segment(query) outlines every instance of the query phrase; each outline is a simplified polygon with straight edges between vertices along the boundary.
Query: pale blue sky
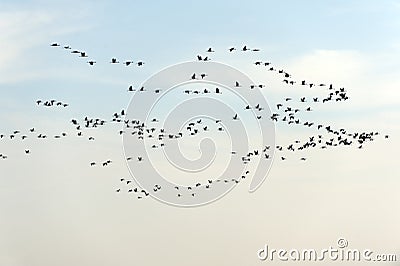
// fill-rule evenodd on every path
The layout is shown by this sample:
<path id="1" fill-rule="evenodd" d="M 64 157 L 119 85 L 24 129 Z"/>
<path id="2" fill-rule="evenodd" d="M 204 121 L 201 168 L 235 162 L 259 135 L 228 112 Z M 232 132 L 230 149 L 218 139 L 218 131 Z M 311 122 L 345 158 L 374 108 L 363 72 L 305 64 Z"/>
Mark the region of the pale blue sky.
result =
<path id="1" fill-rule="evenodd" d="M 272 105 L 286 96 L 315 95 L 318 91 L 288 88 L 273 74 L 260 71 L 252 63 L 257 60 L 270 61 L 279 68 L 287 69 L 296 78 L 336 84 L 347 88 L 351 100 L 339 105 L 329 105 L 314 113 L 311 118 L 355 130 L 379 131 L 390 135 L 389 142 L 379 139 L 362 149 L 342 149 L 311 152 L 305 165 L 291 160 L 284 165 L 275 162 L 267 180 L 256 193 L 247 194 L 248 183 L 243 184 L 217 203 L 196 209 L 182 209 L 170 207 L 153 200 L 138 201 L 126 195 L 114 195 L 121 176 L 129 177 L 122 155 L 122 141 L 116 134 L 118 126 L 96 132 L 96 146 L 73 137 L 60 141 L 0 141 L 0 153 L 9 154 L 9 160 L 0 160 L 0 265 L 18 266 L 77 265 L 128 265 L 135 263 L 146 265 L 266 265 L 256 259 L 256 251 L 268 242 L 278 248 L 324 248 L 335 244 L 337 237 L 346 237 L 352 246 L 400 254 L 399 245 L 400 234 L 398 153 L 400 129 L 400 1 L 135 1 L 5 1 L 0 2 L 0 135 L 17 129 L 26 130 L 34 126 L 50 135 L 66 130 L 73 131 L 68 121 L 73 117 L 82 118 L 86 115 L 105 118 L 127 106 L 130 97 L 126 90 L 130 84 L 137 86 L 153 74 L 170 65 L 196 59 L 197 54 L 206 55 L 207 47 L 213 47 L 212 59 L 235 66 L 257 82 L 268 84 L 263 93 Z M 309 132 L 277 126 L 277 143 L 309 136 Z M 62 49 L 49 46 L 53 41 L 85 52 L 98 63 L 91 68 L 86 61 Z M 35 106 L 36 99 L 56 99 L 70 104 L 68 109 L 46 109 Z M 113 66 L 108 63 L 112 57 L 145 61 L 144 68 Z M 262 49 L 257 54 L 227 53 L 230 46 L 240 47 L 246 45 Z M 106 169 L 88 167 L 88 161 L 114 158 L 116 163 Z M 28 158 L 22 152 L 28 145 L 33 151 Z M 154 258 L 155 245 L 159 256 Z"/>

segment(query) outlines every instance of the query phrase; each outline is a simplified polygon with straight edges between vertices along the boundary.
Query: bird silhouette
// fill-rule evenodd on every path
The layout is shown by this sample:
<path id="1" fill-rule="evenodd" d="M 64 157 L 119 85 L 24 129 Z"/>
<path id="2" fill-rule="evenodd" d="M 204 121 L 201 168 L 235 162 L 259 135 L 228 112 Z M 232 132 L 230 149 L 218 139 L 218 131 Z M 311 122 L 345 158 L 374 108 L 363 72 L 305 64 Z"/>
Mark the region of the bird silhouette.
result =
<path id="1" fill-rule="evenodd" d="M 114 64 L 118 64 L 119 62 L 116 58 L 112 58 L 110 62 L 110 63 Z"/>

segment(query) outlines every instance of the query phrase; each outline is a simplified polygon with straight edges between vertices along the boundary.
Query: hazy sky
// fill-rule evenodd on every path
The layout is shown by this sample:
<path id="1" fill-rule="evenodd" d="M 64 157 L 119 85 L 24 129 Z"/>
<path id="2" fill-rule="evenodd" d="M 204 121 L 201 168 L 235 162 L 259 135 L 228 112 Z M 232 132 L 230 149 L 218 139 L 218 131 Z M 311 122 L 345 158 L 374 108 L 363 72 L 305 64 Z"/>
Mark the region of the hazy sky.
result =
<path id="1" fill-rule="evenodd" d="M 400 236 L 398 148 L 400 143 L 400 1 L 118 1 L 4 1 L 0 2 L 0 133 L 7 136 L 0 141 L 0 153 L 8 156 L 7 160 L 0 160 L 0 265 L 15 266 L 80 265 L 278 265 L 283 262 L 258 261 L 257 250 L 267 244 L 276 249 L 309 248 L 321 249 L 335 246 L 339 237 L 347 238 L 350 248 L 371 249 L 379 253 L 400 254 L 399 242 Z M 293 74 L 294 78 L 335 84 L 348 90 L 349 101 L 325 106 L 311 115 L 312 119 L 354 131 L 377 131 L 390 135 L 389 139 L 378 138 L 360 150 L 355 147 L 312 151 L 308 153 L 306 163 L 297 160 L 275 161 L 263 186 L 254 193 L 248 193 L 248 179 L 221 200 L 199 208 L 180 208 L 168 206 L 149 198 L 141 201 L 125 193 L 115 194 L 121 177 L 129 178 L 117 125 L 91 132 L 96 138 L 95 143 L 73 137 L 60 140 L 9 140 L 8 135 L 15 130 L 26 132 L 32 127 L 51 136 L 65 131 L 74 132 L 70 119 L 88 116 L 108 118 L 128 105 L 130 96 L 127 92 L 128 85 L 138 86 L 151 75 L 172 64 L 194 60 L 198 54 L 205 55 L 208 47 L 213 47 L 212 59 L 236 67 L 257 82 L 267 84 L 262 93 L 272 105 L 286 97 L 312 96 L 321 92 L 284 86 L 277 75 L 258 70 L 253 63 L 257 60 L 269 61 Z M 277 125 L 276 140 L 278 144 L 310 136 L 310 130 Z M 62 49 L 48 46 L 54 41 L 88 53 L 98 63 L 91 68 L 83 58 L 79 58 Z M 109 62 L 112 57 L 145 61 L 145 67 L 111 67 Z M 71 104 L 68 108 L 46 108 L 35 106 L 36 99 L 56 99 Z M 244 45 L 260 48 L 261 52 L 249 54 L 227 52 L 228 47 Z M 111 167 L 89 167 L 89 161 L 101 161 L 113 159 Z M 23 152 L 27 147 L 33 151 L 28 157 Z M 373 263 L 377 265 L 398 265 L 394 263 Z M 303 265 L 299 262 L 285 262 L 291 265 Z"/>

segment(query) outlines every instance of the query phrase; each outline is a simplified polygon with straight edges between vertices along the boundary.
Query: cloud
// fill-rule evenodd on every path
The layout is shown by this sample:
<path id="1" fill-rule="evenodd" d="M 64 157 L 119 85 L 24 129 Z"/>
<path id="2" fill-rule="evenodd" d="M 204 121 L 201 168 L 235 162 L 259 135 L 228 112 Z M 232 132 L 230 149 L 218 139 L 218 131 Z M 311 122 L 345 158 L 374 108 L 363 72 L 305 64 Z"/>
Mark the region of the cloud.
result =
<path id="1" fill-rule="evenodd" d="M 1 48 L 0 55 L 2 59 L 0 62 L 0 69 L 4 69 L 11 63 L 15 60 L 18 59 L 23 50 L 30 46 L 29 42 L 25 42 L 21 40 L 23 36 L 31 35 L 30 32 L 36 28 L 48 22 L 52 19 L 46 14 L 31 14 L 35 12 L 19 11 L 21 12 L 0 12 L 0 30 L 2 33 L 0 37 Z M 30 38 L 24 38 L 28 40 Z M 32 38 L 31 41 L 32 44 Z"/>
<path id="2" fill-rule="evenodd" d="M 326 82 L 328 81 L 340 83 L 353 77 L 362 75 L 366 70 L 368 66 L 368 62 L 359 52 L 355 51 L 320 50 L 316 50 L 309 54 L 303 55 L 293 59 L 289 63 L 288 68 L 297 76 L 307 80 L 314 80 L 317 82 Z"/>
<path id="3" fill-rule="evenodd" d="M 8 10 L 0 12 L 0 46 L 0 77 L 1 75 L 0 83 L 7 83 L 35 77 L 41 74 L 36 71 L 34 59 L 37 59 L 40 55 L 36 48 L 45 44 L 47 46 L 54 38 L 80 31 L 87 29 L 90 25 L 83 27 L 77 23 L 87 16 L 83 11 L 69 15 L 61 15 L 60 10 L 43 9 L 39 10 L 28 10 Z"/>
<path id="4" fill-rule="evenodd" d="M 400 104 L 400 92 L 398 88 L 400 85 L 400 78 L 398 75 L 400 66 L 396 63 L 396 59 L 389 53 L 364 54 L 358 51 L 352 50 L 316 50 L 312 52 L 292 59 L 287 64 L 288 72 L 293 73 L 295 79 L 304 79 L 311 82 L 332 84 L 337 87 L 345 87 L 350 97 L 351 104 L 342 104 L 343 108 L 348 109 L 361 108 L 371 108 L 398 105 Z"/>

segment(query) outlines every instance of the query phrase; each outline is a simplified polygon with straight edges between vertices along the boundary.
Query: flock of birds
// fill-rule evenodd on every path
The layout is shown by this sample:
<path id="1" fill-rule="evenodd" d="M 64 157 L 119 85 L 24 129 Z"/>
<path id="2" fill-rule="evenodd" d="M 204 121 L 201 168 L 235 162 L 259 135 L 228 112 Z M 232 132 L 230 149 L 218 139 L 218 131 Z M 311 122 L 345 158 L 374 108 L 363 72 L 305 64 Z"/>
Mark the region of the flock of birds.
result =
<path id="1" fill-rule="evenodd" d="M 69 104 L 67 103 L 63 103 L 62 101 L 58 101 L 53 99 L 52 100 L 48 100 L 44 101 L 40 100 L 37 100 L 36 103 L 38 106 L 41 105 L 45 107 L 49 107 L 56 106 L 64 107 L 65 108 L 69 106 Z"/>
<path id="2" fill-rule="evenodd" d="M 63 45 L 62 48 L 68 51 L 70 51 L 71 54 L 76 54 L 81 58 L 89 58 L 88 54 L 84 51 L 79 50 L 75 49 L 72 49 L 72 47 L 68 45 Z M 142 61 L 138 61 L 136 62 L 132 60 L 124 60 L 126 61 L 122 61 L 121 64 L 125 65 L 126 66 L 131 66 L 136 65 L 139 67 L 143 66 L 146 63 Z M 109 63 L 114 64 L 120 64 L 120 62 L 118 59 L 113 57 L 114 58 L 111 58 Z M 94 66 L 97 62 L 93 59 L 91 59 L 87 61 L 87 64 Z M 52 47 L 60 47 L 62 46 L 58 43 L 55 42 L 49 45 Z"/>
<path id="3" fill-rule="evenodd" d="M 241 156 L 242 164 L 248 164 L 253 158 L 258 157 L 271 161 L 273 152 L 277 151 L 280 160 L 285 161 L 288 153 L 318 148 L 323 149 L 338 146 L 355 146 L 360 149 L 368 142 L 372 142 L 381 133 L 377 132 L 350 132 L 344 128 L 336 128 L 330 125 L 302 119 L 301 114 L 313 111 L 318 104 L 345 101 L 349 99 L 345 88 L 336 88 L 333 84 L 317 83 L 302 80 L 298 81 L 293 79 L 291 74 L 282 69 L 278 69 L 269 62 L 255 61 L 254 66 L 265 67 L 267 71 L 273 71 L 280 75 L 284 84 L 291 85 L 297 84 L 301 86 L 326 88 L 327 92 L 324 97 L 301 97 L 297 99 L 286 97 L 280 102 L 275 104 L 270 117 L 263 116 L 262 112 L 266 107 L 260 104 L 243 106 L 244 110 L 256 110 L 260 112 L 256 119 L 270 119 L 276 123 L 284 123 L 288 125 L 301 126 L 308 128 L 315 128 L 316 133 L 303 140 L 298 139 L 284 145 L 269 146 L 253 149 L 246 154 L 239 154 L 235 151 L 231 151 L 231 156 Z M 159 120 L 155 117 L 148 121 L 130 120 L 126 118 L 126 110 L 121 110 L 113 114 L 107 119 L 85 117 L 81 119 L 72 118 L 70 122 L 76 131 L 71 134 L 80 137 L 85 137 L 90 141 L 95 141 L 94 137 L 85 135 L 84 129 L 101 127 L 111 123 L 117 123 L 122 126 L 117 135 L 129 134 L 138 138 L 136 140 L 153 139 L 159 142 L 151 146 L 152 149 L 162 149 L 171 140 L 193 136 L 210 131 L 223 132 L 222 120 L 216 120 L 214 126 L 204 123 L 201 118 L 191 121 L 179 132 L 168 132 L 163 128 L 157 127 Z M 60 139 L 68 136 L 67 131 L 53 136 L 36 132 L 35 128 L 30 128 L 26 134 L 17 129 L 9 134 L 0 134 L 0 140 L 8 138 L 13 139 L 19 138 L 23 141 L 31 137 L 42 139 L 51 138 Z M 186 188 L 190 196 L 195 197 L 199 188 L 211 189 L 214 183 L 228 183 L 233 182 L 238 183 L 249 175 L 251 171 L 247 170 L 244 174 L 236 178 L 209 180 L 204 183 L 197 183 Z M 140 199 L 149 196 L 149 192 L 137 186 L 132 179 L 120 178 L 120 183 L 128 186 L 123 189 L 120 187 L 116 189 L 117 194 L 125 190 L 129 193 L 133 193 Z M 222 89 L 216 87 L 215 89 L 187 90 L 183 89 L 182 93 L 191 95 L 212 93 L 217 94 L 222 94 Z M 37 100 L 35 104 L 47 107 L 55 106 L 68 107 L 69 104 L 54 100 Z M 130 92 L 143 93 L 144 98 L 146 93 L 161 93 L 161 89 L 149 90 L 143 87 L 135 89 L 131 84 L 126 91 Z M 227 50 L 231 53 L 237 50 L 244 52 L 257 52 L 261 49 L 244 46 L 240 48 L 231 47 Z M 112 164 L 112 159 L 99 162 L 93 161 L 89 163 L 90 167 L 106 167 Z M 62 47 L 72 53 L 84 58 L 88 57 L 86 52 L 74 50 L 68 45 Z M 187 80 L 207 79 L 207 73 L 193 73 Z M 128 161 L 135 161 L 139 164 L 145 160 L 143 156 L 131 157 L 124 158 Z M 143 66 L 145 62 L 139 61 L 135 63 L 130 59 L 122 63 L 127 66 L 135 64 Z M 204 61 L 211 60 L 210 56 L 197 55 L 197 60 Z M 264 88 L 264 84 L 253 84 L 247 89 Z M 179 191 L 179 187 L 175 187 L 177 197 L 182 197 L 187 194 Z M 238 88 L 243 86 L 237 81 L 233 80 L 232 87 Z M 156 183 L 153 188 L 154 193 L 163 188 Z M 112 58 L 110 64 L 120 64 L 119 60 Z M 231 115 L 233 120 L 239 120 L 239 115 L 236 113 Z M 0 154 L 0 160 L 8 159 L 7 154 Z M 211 47 L 205 51 L 210 54 L 215 52 Z M 51 47 L 61 47 L 58 43 L 52 43 Z M 26 156 L 31 153 L 30 149 L 25 149 Z M 301 156 L 300 161 L 306 161 L 307 157 Z M 93 65 L 97 62 L 90 60 L 88 64 Z M 383 138 L 390 138 L 387 134 Z M 303 107 L 294 107 L 299 105 Z"/>

